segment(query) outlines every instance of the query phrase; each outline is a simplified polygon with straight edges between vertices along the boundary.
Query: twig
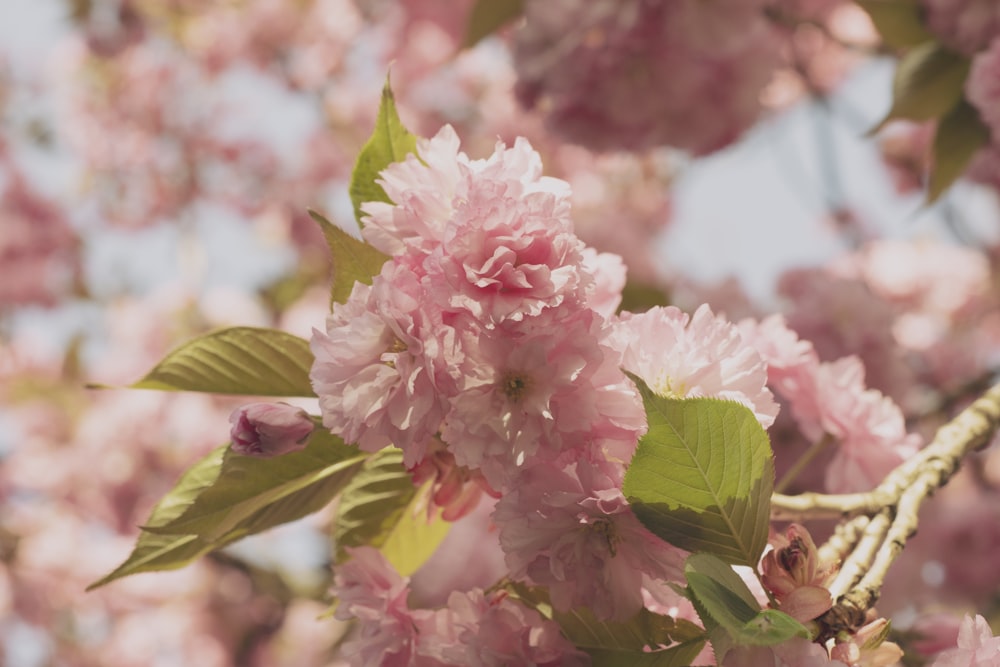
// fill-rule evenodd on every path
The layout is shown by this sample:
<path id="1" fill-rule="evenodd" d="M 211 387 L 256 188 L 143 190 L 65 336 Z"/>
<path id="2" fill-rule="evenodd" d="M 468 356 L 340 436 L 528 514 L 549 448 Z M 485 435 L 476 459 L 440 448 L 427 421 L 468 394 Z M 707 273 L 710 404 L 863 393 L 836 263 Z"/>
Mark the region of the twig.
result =
<path id="1" fill-rule="evenodd" d="M 854 631 L 864 623 L 866 612 L 874 606 L 889 568 L 916 530 L 919 510 L 923 502 L 954 475 L 964 457 L 987 444 L 1000 426 L 1000 384 L 997 384 L 939 430 L 929 445 L 894 469 L 876 489 L 868 493 L 829 495 L 812 493 L 795 496 L 775 495 L 772 500 L 772 517 L 782 519 L 845 517 L 859 515 L 872 517 L 862 528 L 861 520 L 853 519 L 823 548 L 834 549 L 835 538 L 843 543 L 857 541 L 829 590 L 836 599 L 835 605 L 816 621 L 820 627 L 819 639 L 831 637 L 843 631 Z"/>

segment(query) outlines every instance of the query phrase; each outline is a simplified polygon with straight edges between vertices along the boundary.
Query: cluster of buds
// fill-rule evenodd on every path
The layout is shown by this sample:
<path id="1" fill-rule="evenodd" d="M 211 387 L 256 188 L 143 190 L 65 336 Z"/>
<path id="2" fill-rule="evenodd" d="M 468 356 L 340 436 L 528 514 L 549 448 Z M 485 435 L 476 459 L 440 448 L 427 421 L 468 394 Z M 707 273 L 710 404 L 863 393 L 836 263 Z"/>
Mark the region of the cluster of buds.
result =
<path id="1" fill-rule="evenodd" d="M 783 535 L 778 535 L 773 541 L 774 548 L 765 555 L 761 562 L 762 582 L 778 608 L 803 623 L 808 624 L 832 608 L 833 600 L 829 588 L 839 570 L 839 563 L 821 558 L 814 542 L 809 533 L 802 525 L 792 523 Z M 830 658 L 849 666 L 882 667 L 896 664 L 903 654 L 898 645 L 885 641 L 889 628 L 889 622 L 870 611 L 866 624 L 855 632 L 838 635 L 828 647 Z"/>

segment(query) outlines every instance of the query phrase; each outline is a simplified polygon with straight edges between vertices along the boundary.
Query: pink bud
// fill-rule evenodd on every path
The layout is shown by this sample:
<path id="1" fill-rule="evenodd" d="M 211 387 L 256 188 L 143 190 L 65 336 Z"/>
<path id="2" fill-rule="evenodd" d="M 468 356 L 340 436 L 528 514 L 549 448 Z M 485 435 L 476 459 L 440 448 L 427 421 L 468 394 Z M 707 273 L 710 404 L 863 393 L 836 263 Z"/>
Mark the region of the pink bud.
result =
<path id="1" fill-rule="evenodd" d="M 761 563 L 762 583 L 775 597 L 781 610 L 804 622 L 812 620 L 832 607 L 832 599 L 826 587 L 832 580 L 837 570 L 835 565 L 821 562 L 815 545 L 807 530 L 798 524 L 791 524 L 785 534 L 776 537 L 773 550 L 767 553 Z"/>
<path id="2" fill-rule="evenodd" d="M 230 415 L 231 431 L 231 447 L 237 454 L 267 458 L 280 455 L 303 449 L 306 440 L 315 427 L 314 422 L 304 410 L 284 403 L 252 403 L 239 408 Z"/>

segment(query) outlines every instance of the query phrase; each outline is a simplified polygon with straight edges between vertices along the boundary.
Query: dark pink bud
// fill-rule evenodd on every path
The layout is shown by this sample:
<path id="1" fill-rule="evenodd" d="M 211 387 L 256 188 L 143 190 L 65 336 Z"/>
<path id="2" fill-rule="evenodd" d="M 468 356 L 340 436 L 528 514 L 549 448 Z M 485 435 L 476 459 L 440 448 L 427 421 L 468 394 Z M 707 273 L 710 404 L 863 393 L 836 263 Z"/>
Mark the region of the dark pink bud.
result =
<path id="1" fill-rule="evenodd" d="M 304 410 L 284 403 L 252 403 L 239 408 L 230 415 L 231 431 L 231 447 L 237 454 L 261 457 L 272 457 L 303 449 L 306 441 L 316 425 Z"/>

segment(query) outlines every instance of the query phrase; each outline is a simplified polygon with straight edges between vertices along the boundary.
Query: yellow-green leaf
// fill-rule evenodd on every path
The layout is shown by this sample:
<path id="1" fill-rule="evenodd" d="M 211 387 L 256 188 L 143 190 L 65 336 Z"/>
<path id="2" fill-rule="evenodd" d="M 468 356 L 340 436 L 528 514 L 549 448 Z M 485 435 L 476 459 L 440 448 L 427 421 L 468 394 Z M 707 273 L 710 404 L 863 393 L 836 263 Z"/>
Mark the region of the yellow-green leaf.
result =
<path id="1" fill-rule="evenodd" d="M 349 191 L 358 223 L 362 224 L 361 204 L 372 201 L 390 202 L 381 185 L 376 182 L 380 172 L 392 163 L 404 160 L 407 155 L 416 152 L 417 137 L 409 132 L 401 122 L 396 109 L 394 97 L 387 77 L 383 91 L 374 131 L 362 149 L 352 172 Z"/>
<path id="2" fill-rule="evenodd" d="M 334 303 L 344 303 L 350 295 L 355 283 L 359 281 L 370 285 L 373 279 L 381 270 L 382 266 L 389 257 L 369 244 L 352 236 L 317 212 L 309 210 L 309 214 L 320 226 L 331 252 L 333 270 L 331 294 L 331 309 Z"/>
<path id="3" fill-rule="evenodd" d="M 524 0 L 477 0 L 471 11 L 462 46 L 466 48 L 470 48 L 508 23 L 522 15 L 524 11 Z"/>
<path id="4" fill-rule="evenodd" d="M 897 66 L 893 84 L 893 97 L 892 108 L 880 126 L 891 120 L 900 119 L 922 121 L 940 118 L 955 106 L 961 98 L 970 63 L 968 58 L 947 48 L 938 42 L 930 41 L 915 47 L 904 54 Z"/>
<path id="5" fill-rule="evenodd" d="M 774 472 L 771 448 L 766 433 L 750 410 L 739 403 L 711 398 L 674 399 L 656 395 L 638 378 L 633 377 L 642 395 L 647 415 L 648 431 L 641 439 L 624 479 L 623 490 L 640 522 L 661 538 L 688 551 L 708 551 L 731 563 L 755 566 L 767 543 L 770 501 Z"/>
<path id="6" fill-rule="evenodd" d="M 421 498 L 411 476 L 402 465 L 402 452 L 397 449 L 385 449 L 372 456 L 345 489 L 337 507 L 333 530 L 333 536 L 338 563 L 348 559 L 347 547 L 366 545 L 378 548 L 399 573 L 406 577 L 416 571 L 434 552 L 451 527 L 437 515 L 428 520 L 426 511 L 421 505 Z"/>
<path id="7" fill-rule="evenodd" d="M 312 503 L 314 491 L 322 489 L 328 500 L 344 488 L 370 455 L 344 442 L 322 427 L 317 427 L 303 450 L 270 458 L 262 458 L 239 455 L 231 450 L 226 453 L 218 479 L 195 498 L 182 514 L 168 522 L 151 527 L 150 531 L 162 534 L 185 535 L 194 534 L 208 541 L 216 541 L 238 529 L 249 518 L 264 509 L 278 507 L 290 517 L 299 518 L 310 512 L 300 512 L 300 506 Z"/>
<path id="8" fill-rule="evenodd" d="M 916 0 L 856 0 L 857 4 L 867 12 L 883 40 L 890 48 L 901 49 L 913 47 L 933 39 L 933 35 L 928 31 L 923 22 L 922 7 Z"/>
<path id="9" fill-rule="evenodd" d="M 968 101 L 963 100 L 942 119 L 936 131 L 932 149 L 933 158 L 928 186 L 927 203 L 933 203 L 961 176 L 978 150 L 990 142 L 990 131 L 982 121 L 976 109 Z"/>
<path id="10" fill-rule="evenodd" d="M 190 391 L 238 395 L 273 396 L 315 396 L 308 376 L 313 360 L 308 341 L 279 330 L 248 327 L 235 327 L 209 333 L 190 340 L 169 353 L 160 363 L 140 380 L 129 387 L 173 391 Z"/>
<path id="11" fill-rule="evenodd" d="M 270 459 L 257 459 L 235 455 L 225 446 L 218 448 L 187 471 L 173 488 L 154 508 L 129 558 L 108 575 L 89 587 L 94 588 L 131 574 L 180 568 L 206 553 L 223 547 L 242 538 L 303 517 L 324 507 L 341 491 L 349 479 L 360 467 L 366 457 L 325 431 L 317 430 L 304 450 Z M 268 467 L 277 466 L 274 482 L 266 482 Z M 295 480 L 292 470 L 312 469 L 313 473 L 302 473 Z M 192 532 L 178 534 L 178 527 Z"/>
<path id="12" fill-rule="evenodd" d="M 685 667 L 699 654 L 707 638 L 702 629 L 689 621 L 659 614 L 643 609 L 627 621 L 617 622 L 598 619 L 589 609 L 581 607 L 565 612 L 554 610 L 544 589 L 509 582 L 505 587 L 517 599 L 558 624 L 562 632 L 571 643 L 590 654 L 593 667 L 616 667 L 620 665 L 635 665 L 639 667 Z M 670 648 L 651 651 L 646 649 L 667 645 Z"/>

